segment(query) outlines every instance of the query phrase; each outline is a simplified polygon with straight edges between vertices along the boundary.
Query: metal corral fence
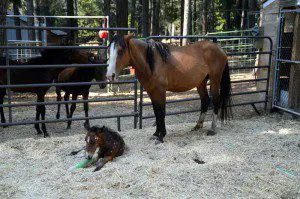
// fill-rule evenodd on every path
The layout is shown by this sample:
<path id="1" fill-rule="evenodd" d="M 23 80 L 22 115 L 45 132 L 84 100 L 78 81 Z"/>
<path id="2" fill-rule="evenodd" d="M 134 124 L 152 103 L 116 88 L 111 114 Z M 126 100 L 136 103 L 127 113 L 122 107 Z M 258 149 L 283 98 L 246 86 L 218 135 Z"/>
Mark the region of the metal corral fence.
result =
<path id="1" fill-rule="evenodd" d="M 231 79 L 232 87 L 232 92 L 231 96 L 243 96 L 246 100 L 246 101 L 238 103 L 233 102 L 232 106 L 240 106 L 251 105 L 258 114 L 259 113 L 255 105 L 258 104 L 263 104 L 266 111 L 268 100 L 269 88 L 270 67 L 271 63 L 273 40 L 269 37 L 245 36 L 181 36 L 152 36 L 147 39 L 162 40 L 172 40 L 174 41 L 186 38 L 193 42 L 198 41 L 205 39 L 213 40 L 215 42 L 226 39 L 250 39 L 255 41 L 263 39 L 270 41 L 270 49 L 267 51 L 257 51 L 252 48 L 252 51 L 236 52 L 227 52 L 229 59 L 233 57 L 242 56 L 253 55 L 257 56 L 263 54 L 269 56 L 269 61 L 267 65 L 261 66 L 255 65 L 253 61 L 253 66 L 246 65 L 242 62 L 238 65 L 230 68 L 231 74 L 236 70 L 255 69 L 262 68 L 266 68 L 268 71 L 267 76 L 262 78 L 243 79 L 235 80 Z M 143 115 L 143 111 L 144 107 L 148 107 L 153 104 L 150 102 L 144 102 L 145 94 L 144 90 L 141 86 L 140 89 L 139 116 L 139 128 L 142 128 L 144 119 L 156 118 L 153 114 L 151 115 Z M 188 113 L 199 112 L 201 108 L 196 108 L 188 110 L 171 112 L 166 109 L 166 115 L 175 115 Z M 167 104 L 186 102 L 200 100 L 200 97 L 193 97 L 191 98 L 168 100 L 167 98 Z M 243 88 L 243 87 L 239 88 L 239 85 L 245 83 L 254 83 L 255 90 L 249 89 L 247 87 Z M 253 94 L 264 94 L 263 99 L 259 100 L 259 97 L 255 97 L 254 99 L 247 100 L 247 96 Z M 257 89 L 255 85 L 258 82 L 265 82 L 265 89 Z"/>
<path id="2" fill-rule="evenodd" d="M 120 124 L 121 117 L 134 117 L 133 124 L 135 129 L 137 127 L 138 117 L 138 106 L 137 81 L 136 79 L 111 83 L 105 82 L 85 82 L 67 83 L 27 84 L 11 84 L 11 70 L 18 68 L 18 69 L 41 68 L 58 68 L 81 67 L 107 67 L 107 64 L 74 64 L 70 65 L 66 64 L 54 65 L 9 65 L 9 61 L 6 61 L 6 65 L 0 67 L 3 69 L 7 69 L 7 85 L 0 85 L 1 89 L 5 88 L 8 92 L 7 104 L 0 105 L 0 107 L 7 107 L 9 111 L 9 119 L 6 124 L 1 123 L 0 126 L 7 126 L 31 124 L 44 123 L 53 123 L 65 121 L 75 121 L 89 119 L 100 119 L 117 118 L 118 130 L 121 130 Z M 56 102 L 40 102 L 18 103 L 13 103 L 13 93 L 11 92 L 11 88 L 31 87 L 65 86 L 88 85 L 97 85 L 101 83 L 112 84 L 132 84 L 134 88 L 134 93 L 132 96 L 124 97 L 104 99 L 80 100 L 75 100 Z M 30 106 L 45 105 L 52 105 L 72 103 L 82 103 L 87 102 L 102 102 L 125 101 L 133 101 L 133 106 L 132 111 L 128 111 L 127 113 L 123 113 L 108 115 L 101 115 L 86 117 L 80 117 L 57 119 L 50 119 L 37 121 L 27 120 L 18 121 L 17 118 L 13 118 L 13 108 Z M 0 26 L 0 29 L 11 29 L 34 30 L 38 30 L 42 31 L 47 30 L 58 30 L 75 31 L 80 30 L 93 31 L 97 32 L 101 30 L 114 31 L 135 31 L 135 28 L 102 28 L 80 27 L 53 27 L 21 26 Z M 58 46 L 56 45 L 52 46 L 26 45 L 22 46 L 16 45 L 8 45 L 6 46 L 0 46 L 0 49 L 5 49 L 6 53 L 6 60 L 9 60 L 9 51 L 13 49 L 32 49 L 36 50 L 49 49 L 92 49 L 94 50 L 107 49 L 107 45 L 91 46 Z"/>
<path id="3" fill-rule="evenodd" d="M 300 116 L 300 55 L 299 51 L 300 47 L 300 8 L 295 10 L 281 10 L 279 17 L 279 31 L 278 33 L 276 61 L 275 75 L 273 103 L 273 108 L 279 109 L 296 115 Z"/>
<path id="4" fill-rule="evenodd" d="M 243 30 L 227 31 L 217 32 L 207 33 L 207 36 L 233 36 L 230 38 L 222 38 L 218 39 L 218 42 L 223 48 L 226 52 L 234 53 L 235 52 L 251 52 L 256 51 L 256 44 L 255 39 L 254 39 L 250 37 L 239 37 L 242 36 L 257 36 L 252 29 L 248 29 L 250 30 Z M 248 66 L 254 66 L 257 59 L 257 55 L 255 54 L 243 54 L 245 55 L 231 56 L 229 58 L 229 64 L 231 67 Z M 251 69 L 238 69 L 231 72 L 236 73 L 241 73 L 248 72 L 252 70 L 255 74 L 257 68 L 253 69 L 249 68 Z"/>

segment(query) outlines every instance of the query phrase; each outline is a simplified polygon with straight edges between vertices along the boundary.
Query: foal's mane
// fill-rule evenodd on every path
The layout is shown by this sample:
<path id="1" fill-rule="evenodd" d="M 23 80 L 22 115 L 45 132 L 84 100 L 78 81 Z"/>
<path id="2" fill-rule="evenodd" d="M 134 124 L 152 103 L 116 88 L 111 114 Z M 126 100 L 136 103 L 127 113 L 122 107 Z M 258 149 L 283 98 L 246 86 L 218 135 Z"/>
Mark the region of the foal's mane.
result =
<path id="1" fill-rule="evenodd" d="M 157 42 L 153 40 L 149 40 L 147 41 L 146 41 L 148 45 L 147 52 L 147 61 L 149 65 L 151 71 L 153 72 L 154 70 L 155 61 L 154 58 L 154 52 L 155 48 L 157 49 L 163 61 L 164 62 L 166 63 L 168 58 L 170 54 L 170 50 L 168 45 L 164 43 L 160 42 Z"/>
<path id="2" fill-rule="evenodd" d="M 127 46 L 125 41 L 123 37 L 119 35 L 114 35 L 111 41 L 110 42 L 109 47 L 110 47 L 112 43 L 118 44 L 121 48 L 122 49 L 122 53 L 126 51 L 125 50 Z"/>

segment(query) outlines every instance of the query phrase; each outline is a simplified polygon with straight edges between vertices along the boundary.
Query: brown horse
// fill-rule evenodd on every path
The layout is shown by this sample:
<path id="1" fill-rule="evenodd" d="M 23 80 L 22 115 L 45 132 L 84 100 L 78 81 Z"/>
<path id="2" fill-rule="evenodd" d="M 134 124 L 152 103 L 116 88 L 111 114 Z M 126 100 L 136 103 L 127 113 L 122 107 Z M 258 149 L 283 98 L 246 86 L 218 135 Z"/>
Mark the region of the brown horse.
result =
<path id="1" fill-rule="evenodd" d="M 88 64 L 88 57 L 86 52 L 81 50 L 47 49 L 42 51 L 40 57 L 32 58 L 28 61 L 20 65 L 47 65 L 68 64 L 77 63 L 84 64 Z M 52 83 L 54 79 L 57 79 L 58 74 L 65 68 L 32 68 L 28 69 L 10 69 L 11 77 L 11 84 L 27 84 L 48 83 Z M 45 95 L 51 86 L 46 86 L 42 87 L 26 87 L 14 88 L 10 89 L 14 92 L 23 93 L 33 93 L 37 95 L 37 102 L 44 102 Z M 45 120 L 45 114 L 46 110 L 45 105 L 36 105 L 36 121 L 39 121 L 40 119 Z M 34 125 L 38 134 L 44 134 L 44 138 L 50 136 L 47 132 L 45 123 L 42 123 L 42 132 L 38 123 Z M 0 69 L 0 84 L 2 85 L 7 83 L 6 69 Z M 2 105 L 4 97 L 6 94 L 6 89 L 1 87 L 0 92 L 0 105 Z M 5 127 L 6 122 L 3 110 L 3 107 L 0 108 L 1 121 L 4 125 L 2 126 Z M 6 59 L 1 57 L 0 61 L 0 65 L 6 65 Z M 16 65 L 21 64 L 14 61 L 9 60 L 10 64 Z"/>
<path id="2" fill-rule="evenodd" d="M 80 82 L 91 82 L 94 78 L 98 81 L 106 81 L 106 67 L 98 66 L 94 66 L 92 67 L 77 67 L 67 68 L 60 72 L 57 79 L 57 83 Z M 88 100 L 89 94 L 89 90 L 92 85 L 82 85 L 78 86 L 62 86 L 56 87 L 57 101 L 62 101 L 61 90 L 65 91 L 64 100 L 69 102 L 70 94 L 72 94 L 72 100 L 77 100 L 78 96 L 82 95 L 83 100 Z M 90 64 L 105 64 L 107 61 L 98 56 L 97 57 L 91 54 L 88 59 Z M 67 118 L 72 118 L 74 112 L 76 108 L 76 103 L 72 103 L 70 110 L 69 109 L 69 105 L 65 103 Z M 88 117 L 88 113 L 89 107 L 88 102 L 84 102 L 85 117 Z M 60 104 L 58 104 L 57 112 L 56 117 L 58 120 L 60 117 Z M 103 83 L 99 84 L 100 89 L 104 89 L 107 85 Z M 68 121 L 67 129 L 70 129 L 72 121 Z M 89 126 L 89 121 L 87 118 L 86 121 L 87 125 Z"/>
<path id="3" fill-rule="evenodd" d="M 214 107 L 213 112 L 212 130 L 208 131 L 209 136 L 216 134 L 216 121 L 219 109 L 221 107 L 221 112 L 220 116 L 222 121 L 228 118 L 231 114 L 230 105 L 230 96 L 231 88 L 228 61 L 226 53 L 216 44 L 210 41 L 201 41 L 190 45 L 179 47 L 167 45 L 159 42 L 149 41 L 148 42 L 136 39 L 131 35 L 122 37 L 115 35 L 110 44 L 110 62 L 108 68 L 107 77 L 111 82 L 115 79 L 123 68 L 130 65 L 135 67 L 138 79 L 147 92 L 152 102 L 153 107 L 156 120 L 156 131 L 153 136 L 160 142 L 163 142 L 163 139 L 166 134 L 165 117 L 166 91 L 179 92 L 187 91 L 196 87 L 201 99 L 201 113 L 197 124 L 192 130 L 198 130 L 202 128 L 205 117 L 210 101 L 207 89 L 207 82 L 209 78 Z"/>

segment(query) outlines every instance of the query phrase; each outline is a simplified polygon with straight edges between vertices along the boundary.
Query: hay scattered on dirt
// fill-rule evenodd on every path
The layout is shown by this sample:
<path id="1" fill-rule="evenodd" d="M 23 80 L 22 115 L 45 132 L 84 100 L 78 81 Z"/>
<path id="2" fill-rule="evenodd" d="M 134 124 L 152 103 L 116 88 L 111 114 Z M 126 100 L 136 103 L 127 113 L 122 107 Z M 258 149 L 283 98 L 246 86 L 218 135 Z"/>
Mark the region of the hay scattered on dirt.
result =
<path id="1" fill-rule="evenodd" d="M 153 127 L 140 130 L 127 130 L 121 133 L 129 149 L 124 155 L 107 164 L 100 172 L 92 173 L 93 168 L 67 171 L 72 166 L 83 159 L 84 154 L 80 153 L 75 156 L 67 156 L 72 150 L 77 149 L 84 145 L 84 139 L 83 128 L 75 128 L 71 131 L 60 133 L 53 133 L 52 138 L 44 139 L 36 135 L 32 127 L 11 127 L 7 130 L 0 132 L 0 198 L 85 198 L 89 197 L 112 198 L 281 198 L 300 198 L 300 126 L 299 121 L 288 120 L 276 115 L 264 117 L 257 117 L 245 120 L 234 120 L 228 125 L 218 128 L 219 132 L 216 136 L 210 137 L 202 135 L 198 132 L 189 132 L 194 124 L 188 123 L 167 126 L 168 133 L 163 144 L 157 145 L 148 139 L 154 131 Z M 205 124 L 205 129 L 210 128 L 210 121 Z M 18 133 L 23 135 L 23 138 L 18 139 Z"/>

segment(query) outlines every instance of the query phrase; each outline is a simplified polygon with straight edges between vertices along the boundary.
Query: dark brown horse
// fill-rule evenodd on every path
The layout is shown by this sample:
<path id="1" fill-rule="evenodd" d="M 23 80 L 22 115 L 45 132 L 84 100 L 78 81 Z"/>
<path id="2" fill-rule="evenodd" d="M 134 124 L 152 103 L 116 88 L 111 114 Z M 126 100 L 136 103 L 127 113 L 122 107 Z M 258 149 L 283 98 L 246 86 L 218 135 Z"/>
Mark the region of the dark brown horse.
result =
<path id="1" fill-rule="evenodd" d="M 48 49 L 41 52 L 41 56 L 39 57 L 33 58 L 26 62 L 21 65 L 50 65 L 79 63 L 84 64 L 88 63 L 88 58 L 85 53 L 79 50 L 66 50 L 52 49 Z M 56 79 L 58 75 L 64 68 L 32 68 L 28 69 L 10 69 L 11 79 L 11 84 L 27 84 L 48 83 L 52 83 L 54 79 Z M 49 90 L 50 86 L 44 87 L 26 87 L 14 88 L 10 89 L 14 92 L 25 93 L 33 93 L 37 95 L 37 102 L 44 102 L 44 98 L 47 91 Z M 45 105 L 36 105 L 36 121 L 39 121 L 40 119 L 45 120 Z M 42 131 L 40 128 L 38 123 L 34 125 L 38 134 L 44 134 L 44 138 L 50 136 L 47 132 L 45 123 L 42 123 Z M 6 69 L 0 69 L 0 82 L 2 85 L 7 83 Z M 3 103 L 3 99 L 6 94 L 6 89 L 2 88 L 0 91 L 0 105 L 4 104 Z M 6 123 L 4 114 L 2 106 L 0 109 L 1 119 L 1 123 Z M 1 61 L 1 65 L 6 65 L 6 60 L 2 58 Z M 10 64 L 18 65 L 18 63 L 10 60 Z"/>
<path id="2" fill-rule="evenodd" d="M 221 113 L 220 115 L 222 122 L 230 116 L 231 112 L 228 106 L 230 106 L 230 96 L 231 88 L 227 54 L 216 44 L 210 41 L 201 41 L 190 45 L 179 47 L 167 45 L 159 42 L 149 41 L 148 42 L 136 39 L 131 35 L 122 37 L 115 35 L 110 44 L 110 61 L 107 74 L 108 79 L 113 81 L 124 67 L 129 66 L 134 66 L 136 71 L 137 76 L 140 82 L 147 92 L 152 102 L 153 107 L 156 120 L 156 131 L 153 136 L 160 142 L 163 142 L 163 139 L 166 134 L 165 117 L 166 91 L 179 92 L 187 91 L 196 87 L 201 99 L 201 113 L 197 124 L 192 130 L 198 130 L 202 128 L 206 113 L 210 104 L 210 100 L 207 89 L 207 81 L 210 80 L 210 84 L 214 108 L 213 113 L 212 130 L 208 131 L 208 134 L 213 135 L 216 131 L 216 121 L 219 109 L 221 107 Z"/>
<path id="3" fill-rule="evenodd" d="M 125 149 L 125 143 L 123 139 L 117 132 L 112 130 L 105 126 L 100 127 L 96 126 L 90 127 L 85 124 L 85 129 L 86 127 L 87 133 L 85 138 L 86 144 L 86 148 L 85 146 L 86 154 L 88 159 L 91 159 L 98 148 L 98 159 L 96 163 L 96 169 L 93 171 L 97 171 L 101 169 L 107 162 L 112 161 L 115 157 L 120 156 L 122 155 Z"/>
<path id="4" fill-rule="evenodd" d="M 107 67 L 99 66 L 94 66 L 92 67 L 81 67 L 67 68 L 60 72 L 58 76 L 57 83 L 79 82 L 91 82 L 94 78 L 98 81 L 106 81 L 106 75 Z M 82 95 L 83 100 L 88 100 L 89 94 L 89 90 L 92 85 L 82 85 L 78 86 L 68 86 L 56 87 L 57 101 L 62 101 L 61 90 L 65 92 L 64 98 L 65 102 L 69 100 L 70 94 L 72 94 L 72 100 L 77 100 L 78 96 Z M 106 64 L 107 60 L 102 59 L 98 56 L 89 56 L 89 63 L 94 64 Z M 72 118 L 74 112 L 76 108 L 76 103 L 72 103 L 70 110 L 68 104 L 65 104 L 67 118 Z M 88 111 L 89 109 L 88 102 L 84 102 L 85 117 L 88 117 Z M 60 117 L 60 103 L 58 106 L 56 118 L 59 119 Z M 103 83 L 104 84 L 99 84 L 100 89 L 104 89 L 107 85 Z M 68 121 L 67 129 L 71 128 L 71 122 L 73 121 Z M 87 119 L 85 124 L 89 126 L 89 120 Z"/>

